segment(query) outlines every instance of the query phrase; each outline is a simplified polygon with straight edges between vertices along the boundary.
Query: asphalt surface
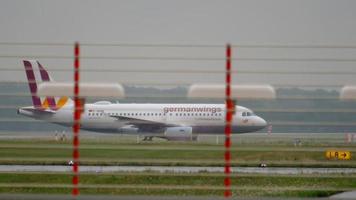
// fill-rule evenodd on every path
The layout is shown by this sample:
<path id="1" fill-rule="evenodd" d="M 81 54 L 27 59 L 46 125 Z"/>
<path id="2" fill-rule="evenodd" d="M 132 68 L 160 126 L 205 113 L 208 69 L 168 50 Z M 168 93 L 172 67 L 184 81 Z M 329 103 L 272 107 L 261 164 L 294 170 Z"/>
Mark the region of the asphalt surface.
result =
<path id="1" fill-rule="evenodd" d="M 200 167 L 178 166 L 80 166 L 79 170 L 83 173 L 102 173 L 125 172 L 147 172 L 147 171 L 163 173 L 169 172 L 174 173 L 197 173 L 201 172 L 220 173 L 224 172 L 224 167 Z M 232 172 L 235 173 L 272 174 L 290 175 L 307 174 L 335 174 L 339 173 L 348 174 L 356 174 L 356 168 L 297 168 L 267 167 L 263 168 L 257 167 L 232 167 Z M 71 166 L 57 165 L 0 165 L 0 172 L 71 172 L 72 168 Z"/>

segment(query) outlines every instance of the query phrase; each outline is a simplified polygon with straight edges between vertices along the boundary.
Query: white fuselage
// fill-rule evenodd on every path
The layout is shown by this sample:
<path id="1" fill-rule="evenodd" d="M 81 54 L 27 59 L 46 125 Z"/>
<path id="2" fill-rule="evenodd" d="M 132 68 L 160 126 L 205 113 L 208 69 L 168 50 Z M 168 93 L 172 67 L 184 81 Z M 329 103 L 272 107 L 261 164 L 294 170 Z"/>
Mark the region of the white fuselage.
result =
<path id="1" fill-rule="evenodd" d="M 155 136 L 169 139 L 194 139 L 193 134 L 203 133 L 210 134 L 219 134 L 224 133 L 226 121 L 225 118 L 226 112 L 224 104 L 117 104 L 113 104 L 107 101 L 100 101 L 93 104 L 85 104 L 81 118 L 80 127 L 82 129 L 99 132 L 118 133 L 126 133 L 151 134 L 150 138 Z M 23 107 L 18 110 L 19 114 L 38 119 L 62 125 L 69 126 L 73 126 L 73 100 L 66 96 L 49 96 L 43 97 L 37 96 L 38 83 L 49 82 L 53 81 L 48 72 L 37 60 L 23 60 L 25 72 L 27 78 L 33 106 Z M 254 115 L 252 111 L 244 107 L 236 106 L 231 125 L 233 133 L 243 133 L 256 131 L 266 127 L 266 121 L 259 117 Z"/>
<path id="2" fill-rule="evenodd" d="M 218 134 L 224 132 L 225 122 L 225 104 L 133 104 L 113 104 L 109 102 L 98 102 L 93 104 L 86 104 L 81 117 L 81 129 L 99 132 L 142 133 L 150 134 L 157 133 L 163 133 L 167 127 L 191 127 L 193 134 L 201 133 L 210 134 Z M 250 110 L 241 106 L 236 106 L 234 116 L 233 114 L 232 129 L 232 133 L 243 133 L 256 131 L 264 128 L 267 124 L 265 120 L 255 114 Z M 68 105 L 53 113 L 38 113 L 26 110 L 26 107 L 19 109 L 20 114 L 39 119 L 59 124 L 70 126 L 73 121 L 73 105 Z"/>

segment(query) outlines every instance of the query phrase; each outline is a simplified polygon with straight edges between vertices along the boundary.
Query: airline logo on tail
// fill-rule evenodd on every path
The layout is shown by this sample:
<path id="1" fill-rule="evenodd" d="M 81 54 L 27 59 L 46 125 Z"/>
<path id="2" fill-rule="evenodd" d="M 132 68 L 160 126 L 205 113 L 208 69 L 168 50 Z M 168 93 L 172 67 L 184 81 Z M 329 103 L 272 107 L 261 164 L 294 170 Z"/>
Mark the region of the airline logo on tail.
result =
<path id="1" fill-rule="evenodd" d="M 51 81 L 51 78 L 46 70 L 42 66 L 38 61 L 34 60 L 25 60 L 23 61 L 25 69 L 29 87 L 31 93 L 33 105 L 36 109 L 39 109 L 44 110 L 49 109 L 54 111 L 58 110 L 71 101 L 71 99 L 67 97 L 64 96 L 59 98 L 57 97 L 45 97 L 41 98 L 37 96 L 37 83 L 43 82 L 47 82 Z M 41 81 L 39 82 L 36 81 Z"/>

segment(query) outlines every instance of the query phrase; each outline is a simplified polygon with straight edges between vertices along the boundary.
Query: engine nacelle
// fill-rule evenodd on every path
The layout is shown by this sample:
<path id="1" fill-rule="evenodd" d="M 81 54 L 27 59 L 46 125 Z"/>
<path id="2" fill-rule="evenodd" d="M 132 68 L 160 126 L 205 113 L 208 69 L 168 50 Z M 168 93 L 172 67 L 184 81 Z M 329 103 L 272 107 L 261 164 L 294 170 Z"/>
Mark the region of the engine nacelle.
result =
<path id="1" fill-rule="evenodd" d="M 164 134 L 165 136 L 164 138 L 168 140 L 179 141 L 189 141 L 196 140 L 197 138 L 197 136 L 193 136 L 192 132 L 192 127 L 171 127 L 167 128 Z"/>
<path id="2" fill-rule="evenodd" d="M 127 134 L 134 134 L 139 132 L 139 129 L 137 127 L 131 126 L 125 126 L 121 128 L 120 127 L 119 132 Z"/>

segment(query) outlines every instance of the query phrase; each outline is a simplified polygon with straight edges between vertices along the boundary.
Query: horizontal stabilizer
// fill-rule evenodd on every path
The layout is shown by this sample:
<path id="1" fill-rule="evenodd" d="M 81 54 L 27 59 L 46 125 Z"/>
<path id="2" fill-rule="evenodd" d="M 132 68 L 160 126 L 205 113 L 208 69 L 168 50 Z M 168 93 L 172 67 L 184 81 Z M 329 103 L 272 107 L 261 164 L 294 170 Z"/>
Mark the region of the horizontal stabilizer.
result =
<path id="1" fill-rule="evenodd" d="M 28 107 L 24 108 L 20 108 L 19 111 L 26 111 L 31 112 L 35 114 L 55 114 L 56 112 L 57 111 L 49 110 L 38 109 L 31 107 Z"/>

